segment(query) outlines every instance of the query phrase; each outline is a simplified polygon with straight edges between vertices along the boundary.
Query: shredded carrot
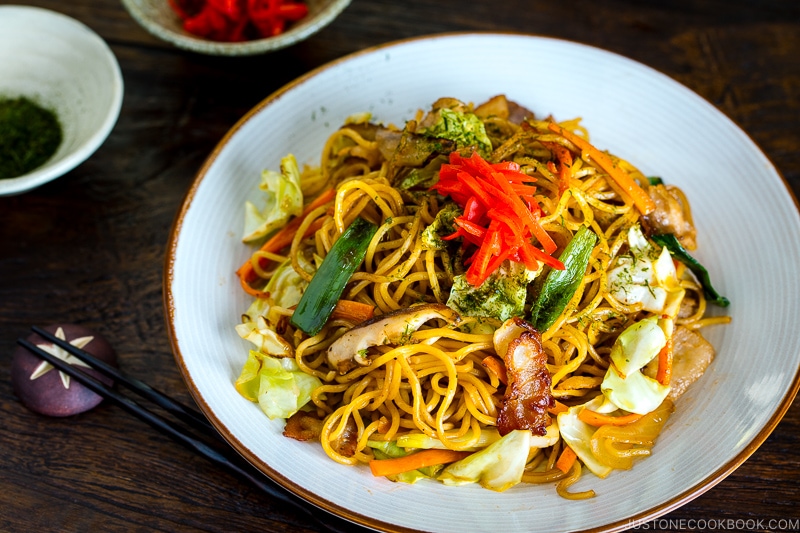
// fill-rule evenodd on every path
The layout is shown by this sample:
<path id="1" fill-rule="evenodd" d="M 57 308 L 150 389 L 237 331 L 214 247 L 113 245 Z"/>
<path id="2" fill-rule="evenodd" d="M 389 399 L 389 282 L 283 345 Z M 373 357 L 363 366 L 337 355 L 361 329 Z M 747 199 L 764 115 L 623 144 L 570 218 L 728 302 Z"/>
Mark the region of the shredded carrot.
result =
<path id="1" fill-rule="evenodd" d="M 252 266 L 252 264 L 248 262 L 246 265 L 242 265 L 238 271 L 237 269 L 237 275 L 239 275 L 241 287 L 246 293 L 257 298 L 268 298 L 270 294 L 269 292 L 260 290 L 253 287 L 249 284 L 248 277 L 252 277 L 252 275 L 255 271 Z"/>
<path id="2" fill-rule="evenodd" d="M 253 265 L 251 256 L 236 272 L 240 279 L 240 283 L 244 291 L 256 297 L 261 298 L 268 297 L 269 293 L 253 288 L 250 284 L 257 276 Z M 268 241 L 261 249 L 261 251 L 277 252 L 290 244 L 294 236 L 293 232 L 282 231 L 290 226 L 287 225 Z M 307 237 L 317 231 L 324 224 L 324 219 L 320 218 L 311 223 L 304 233 L 303 238 Z M 296 224 L 291 228 L 295 231 L 300 224 Z M 303 221 L 299 218 L 292 221 Z"/>
<path id="3" fill-rule="evenodd" d="M 565 191 L 569 188 L 572 175 L 572 170 L 573 160 L 570 151 L 560 144 L 553 142 L 541 142 L 545 147 L 554 153 L 560 164 L 560 168 L 556 169 L 554 163 L 548 161 L 548 169 L 558 175 L 559 179 L 559 196 L 563 195 Z"/>
<path id="4" fill-rule="evenodd" d="M 370 469 L 375 477 L 394 475 L 430 466 L 451 463 L 463 459 L 473 452 L 468 452 L 445 449 L 427 449 L 403 457 L 378 460 L 374 459 L 369 462 Z"/>
<path id="5" fill-rule="evenodd" d="M 305 217 L 300 216 L 291 222 L 300 221 L 296 224 L 288 224 L 272 237 L 262 246 L 261 250 L 264 251 L 276 252 L 290 245 L 295 235 L 297 229 L 300 225 Z M 320 218 L 312 222 L 305 231 L 303 237 L 304 238 L 316 232 L 324 224 L 324 219 Z"/>
<path id="6" fill-rule="evenodd" d="M 364 303 L 351 300 L 338 300 L 331 315 L 331 319 L 343 319 L 358 324 L 370 319 L 374 317 L 374 306 L 369 304 Z"/>
<path id="7" fill-rule="evenodd" d="M 598 427 L 606 425 L 621 426 L 635 422 L 644 416 L 635 413 L 631 413 L 627 415 L 617 416 L 612 416 L 600 413 L 587 409 L 582 409 L 578 415 L 579 420 L 592 426 Z"/>
<path id="8" fill-rule="evenodd" d="M 335 189 L 331 188 L 323 192 L 308 205 L 304 209 L 300 216 L 296 217 L 276 233 L 261 246 L 260 251 L 271 252 L 277 252 L 289 245 L 292 241 L 297 230 L 309 213 L 334 199 L 336 193 Z M 252 262 L 249 258 L 236 272 L 244 291 L 253 296 L 260 298 L 268 297 L 268 293 L 251 287 L 250 284 L 256 277 Z M 304 233 L 304 238 L 318 230 L 323 225 L 323 219 L 318 219 L 311 224 Z"/>
<path id="9" fill-rule="evenodd" d="M 482 365 L 488 369 L 488 370 L 496 375 L 501 383 L 507 384 L 507 377 L 506 368 L 504 364 L 498 357 L 489 355 L 482 360 Z"/>
<path id="10" fill-rule="evenodd" d="M 333 200 L 336 193 L 335 189 L 331 188 L 323 192 L 306 207 L 301 214 L 286 225 L 262 245 L 261 250 L 276 252 L 287 246 L 291 243 L 297 229 L 309 213 L 321 206 Z"/>
<path id="11" fill-rule="evenodd" d="M 571 447 L 565 446 L 557 461 L 556 462 L 555 467 L 564 473 L 568 473 L 572 468 L 577 458 L 576 454 Z"/>
<path id="12" fill-rule="evenodd" d="M 671 337 L 660 351 L 658 355 L 658 367 L 656 376 L 656 380 L 662 385 L 666 386 L 670 384 L 671 379 L 673 359 L 673 343 Z"/>
<path id="13" fill-rule="evenodd" d="M 563 412 L 565 412 L 570 408 L 564 404 L 556 400 L 555 401 L 555 405 L 547 410 L 547 412 L 553 415 L 557 415 Z"/>
<path id="14" fill-rule="evenodd" d="M 646 191 L 639 186 L 625 171 L 615 164 L 609 156 L 596 148 L 584 139 L 564 129 L 557 124 L 553 123 L 548 123 L 548 129 L 562 136 L 587 153 L 599 166 L 605 170 L 614 181 L 632 198 L 635 205 L 642 214 L 648 214 L 655 209 L 655 203 L 649 196 Z"/>

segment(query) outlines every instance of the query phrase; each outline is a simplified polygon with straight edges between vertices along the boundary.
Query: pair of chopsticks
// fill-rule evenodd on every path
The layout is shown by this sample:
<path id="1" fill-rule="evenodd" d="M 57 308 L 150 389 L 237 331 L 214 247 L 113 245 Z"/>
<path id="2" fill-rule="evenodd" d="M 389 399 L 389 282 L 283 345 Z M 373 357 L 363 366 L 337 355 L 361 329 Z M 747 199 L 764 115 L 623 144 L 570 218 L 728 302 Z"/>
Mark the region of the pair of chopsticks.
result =
<path id="1" fill-rule="evenodd" d="M 312 505 L 290 493 L 246 463 L 229 449 L 224 452 L 211 447 L 186 428 L 177 425 L 148 409 L 75 366 L 69 364 L 45 351 L 26 339 L 19 338 L 17 343 L 48 362 L 57 369 L 67 374 L 97 394 L 105 398 L 214 463 L 247 480 L 277 501 L 291 506 L 327 530 L 339 533 L 357 531 L 359 527 Z M 228 446 L 216 430 L 200 412 L 154 389 L 145 383 L 124 374 L 114 367 L 37 326 L 33 326 L 32 331 L 88 364 L 97 371 L 145 399 L 150 401 L 191 428 Z"/>

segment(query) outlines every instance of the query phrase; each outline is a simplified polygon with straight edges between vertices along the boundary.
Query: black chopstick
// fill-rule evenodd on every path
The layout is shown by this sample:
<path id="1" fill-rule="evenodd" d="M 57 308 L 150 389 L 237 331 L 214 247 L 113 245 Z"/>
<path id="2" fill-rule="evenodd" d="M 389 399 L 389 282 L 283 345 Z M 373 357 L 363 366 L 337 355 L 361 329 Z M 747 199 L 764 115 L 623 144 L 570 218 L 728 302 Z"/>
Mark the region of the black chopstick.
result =
<path id="1" fill-rule="evenodd" d="M 200 412 L 178 401 L 171 398 L 139 380 L 128 376 L 118 369 L 97 358 L 85 351 L 76 347 L 65 340 L 57 337 L 53 334 L 37 326 L 30 328 L 40 336 L 62 348 L 83 361 L 101 373 L 114 380 L 144 398 L 149 400 L 186 423 L 203 432 L 217 433 L 215 429 Z"/>
<path id="2" fill-rule="evenodd" d="M 276 500 L 289 505 L 302 513 L 326 529 L 338 533 L 357 531 L 360 527 L 314 506 L 287 491 L 270 479 L 253 470 L 249 465 L 241 465 L 242 458 L 234 459 L 204 443 L 189 432 L 173 425 L 168 421 L 75 366 L 73 366 L 43 350 L 28 340 L 19 338 L 17 343 L 48 362 L 60 371 L 67 374 L 97 394 L 105 398 L 214 463 L 249 481 Z M 109 377 L 113 377 L 147 399 L 158 398 L 155 403 L 183 420 L 186 410 L 195 411 L 139 381 L 123 375 L 120 371 L 100 361 L 110 372 Z M 75 356 L 90 364 L 89 360 L 97 362 L 96 358 L 76 347 L 55 337 L 42 329 L 34 326 L 33 330 Z M 224 442 L 215 429 L 211 435 Z M 203 427 L 214 428 L 206 421 Z M 105 374 L 100 365 L 96 369 Z M 180 405 L 176 413 L 175 405 Z M 321 512 L 325 517 L 317 515 Z"/>

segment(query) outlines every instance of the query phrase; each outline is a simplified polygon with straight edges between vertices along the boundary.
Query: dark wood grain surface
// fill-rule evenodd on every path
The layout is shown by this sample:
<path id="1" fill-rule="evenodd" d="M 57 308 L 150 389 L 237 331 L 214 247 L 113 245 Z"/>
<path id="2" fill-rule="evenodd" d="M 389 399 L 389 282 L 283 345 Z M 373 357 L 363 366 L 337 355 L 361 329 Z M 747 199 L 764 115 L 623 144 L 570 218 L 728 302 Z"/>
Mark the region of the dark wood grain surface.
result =
<path id="1" fill-rule="evenodd" d="M 301 44 L 272 54 L 242 58 L 209 57 L 181 51 L 153 38 L 132 20 L 118 0 L 39 0 L 22 3 L 54 9 L 86 23 L 107 41 L 119 60 L 126 86 L 122 113 L 110 137 L 92 157 L 62 178 L 24 195 L 0 198 L 0 531 L 18 532 L 171 531 L 248 532 L 316 531 L 311 523 L 109 404 L 71 418 L 49 419 L 25 409 L 11 389 L 9 367 L 17 336 L 27 336 L 30 326 L 63 322 L 83 324 L 104 334 L 118 350 L 123 370 L 180 399 L 192 401 L 172 357 L 162 309 L 163 262 L 170 225 L 194 176 L 207 154 L 239 117 L 273 91 L 307 71 L 349 53 L 392 40 L 442 31 L 485 30 L 525 32 L 583 42 L 625 55 L 669 75 L 708 100 L 750 134 L 784 176 L 795 195 L 800 195 L 800 3 L 795 1 L 719 0 L 603 0 L 543 1 L 355 0 L 333 23 Z M 669 514 L 648 529 L 683 531 L 691 529 L 692 520 L 713 520 L 757 530 L 779 530 L 800 520 L 800 405 L 794 404 L 769 438 L 742 466 L 711 490 Z"/>

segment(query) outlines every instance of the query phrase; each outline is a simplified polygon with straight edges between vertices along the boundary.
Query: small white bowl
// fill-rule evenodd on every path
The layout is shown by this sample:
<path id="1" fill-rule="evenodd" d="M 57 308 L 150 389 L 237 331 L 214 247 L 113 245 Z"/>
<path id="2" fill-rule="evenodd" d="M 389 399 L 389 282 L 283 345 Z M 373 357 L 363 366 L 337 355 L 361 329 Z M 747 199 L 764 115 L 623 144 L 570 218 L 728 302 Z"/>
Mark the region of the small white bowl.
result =
<path id="1" fill-rule="evenodd" d="M 349 5 L 350 0 L 306 0 L 309 11 L 304 18 L 294 23 L 283 33 L 278 36 L 242 42 L 219 42 L 210 40 L 188 33 L 183 29 L 181 20 L 166 0 L 122 0 L 123 4 L 135 20 L 151 34 L 179 48 L 203 54 L 229 56 L 254 55 L 273 51 L 287 47 L 305 39 L 318 31 L 328 24 Z"/>
<path id="2" fill-rule="evenodd" d="M 63 175 L 91 156 L 104 141 L 115 124 L 121 108 L 123 92 L 123 80 L 117 60 L 103 39 L 82 23 L 62 14 L 35 7 L 9 5 L 0 7 L 0 98 L 26 97 L 39 105 L 56 113 L 62 128 L 63 139 L 55 154 L 42 166 L 22 176 L 0 180 L 0 196 L 13 195 L 28 191 Z"/>

